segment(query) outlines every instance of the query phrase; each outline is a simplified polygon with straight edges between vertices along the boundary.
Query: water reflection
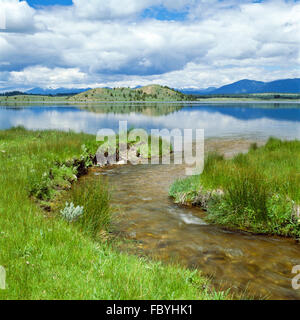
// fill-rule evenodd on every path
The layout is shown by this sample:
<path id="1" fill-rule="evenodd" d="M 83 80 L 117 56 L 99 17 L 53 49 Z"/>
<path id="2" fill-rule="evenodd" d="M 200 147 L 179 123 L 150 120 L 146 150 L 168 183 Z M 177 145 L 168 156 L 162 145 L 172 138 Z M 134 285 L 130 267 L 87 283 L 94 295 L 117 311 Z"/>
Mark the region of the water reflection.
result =
<path id="1" fill-rule="evenodd" d="M 261 104 L 238 104 L 198 105 L 186 106 L 175 104 L 134 105 L 126 104 L 103 104 L 105 105 L 81 106 L 32 106 L 13 108 L 0 106 L 0 129 L 6 129 L 16 126 L 23 126 L 28 129 L 51 129 L 70 130 L 95 134 L 100 128 L 111 128 L 117 130 L 120 120 L 127 120 L 129 127 L 143 128 L 148 130 L 152 129 L 197 128 L 205 129 L 206 137 L 241 137 L 262 139 L 272 136 L 289 139 L 300 138 L 300 108 L 295 104 L 280 104 L 276 106 Z"/>

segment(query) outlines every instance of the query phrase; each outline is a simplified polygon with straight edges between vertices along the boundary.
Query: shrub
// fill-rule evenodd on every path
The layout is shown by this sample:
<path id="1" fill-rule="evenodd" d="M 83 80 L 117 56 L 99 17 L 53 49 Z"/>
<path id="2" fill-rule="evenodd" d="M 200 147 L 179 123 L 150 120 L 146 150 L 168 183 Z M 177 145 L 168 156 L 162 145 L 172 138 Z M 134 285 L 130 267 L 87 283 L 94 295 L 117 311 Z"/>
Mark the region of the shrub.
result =
<path id="1" fill-rule="evenodd" d="M 83 216 L 83 210 L 84 208 L 80 206 L 75 207 L 72 201 L 70 204 L 67 201 L 64 209 L 60 211 L 61 214 L 63 218 L 70 222 L 76 221 L 82 214 Z"/>

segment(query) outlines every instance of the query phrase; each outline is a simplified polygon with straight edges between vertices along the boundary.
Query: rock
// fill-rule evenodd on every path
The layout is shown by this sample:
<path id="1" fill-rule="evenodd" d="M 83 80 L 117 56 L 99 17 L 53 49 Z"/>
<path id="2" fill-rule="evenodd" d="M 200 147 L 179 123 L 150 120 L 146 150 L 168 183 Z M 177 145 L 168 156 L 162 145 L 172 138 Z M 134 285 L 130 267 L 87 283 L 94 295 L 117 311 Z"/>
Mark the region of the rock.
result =
<path id="1" fill-rule="evenodd" d="M 97 163 L 99 166 L 103 166 L 116 164 L 116 154 L 112 155 L 105 154 L 101 153 L 96 153 Z"/>
<path id="2" fill-rule="evenodd" d="M 128 161 L 132 164 L 139 164 L 141 160 L 138 156 L 138 152 L 136 147 L 131 147 L 129 151 L 128 152 Z"/>
<path id="3" fill-rule="evenodd" d="M 209 209 L 208 208 L 208 205 L 211 199 L 215 198 L 216 197 L 220 197 L 224 196 L 224 191 L 220 189 L 210 191 L 206 191 L 201 187 L 197 195 L 192 203 L 192 205 L 197 206 L 199 206 L 205 210 Z"/>

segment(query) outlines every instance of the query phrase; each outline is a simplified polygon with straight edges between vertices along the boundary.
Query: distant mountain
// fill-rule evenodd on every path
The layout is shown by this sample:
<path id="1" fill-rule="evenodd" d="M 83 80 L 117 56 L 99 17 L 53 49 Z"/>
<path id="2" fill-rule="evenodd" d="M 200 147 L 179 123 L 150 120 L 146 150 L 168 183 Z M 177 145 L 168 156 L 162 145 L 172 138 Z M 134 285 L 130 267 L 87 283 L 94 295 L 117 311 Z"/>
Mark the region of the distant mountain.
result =
<path id="1" fill-rule="evenodd" d="M 82 93 L 73 96 L 68 99 L 70 101 L 182 101 L 187 100 L 190 98 L 182 93 L 165 86 L 155 85 L 147 85 L 149 86 L 140 87 L 135 89 L 127 88 L 112 88 L 114 89 L 102 88 L 92 89 Z"/>
<path id="2" fill-rule="evenodd" d="M 212 91 L 208 94 L 241 94 L 264 93 L 300 93 L 300 77 L 295 79 L 286 79 L 278 80 L 270 82 L 264 82 L 245 79 L 228 85 L 222 86 L 222 87 Z"/>
<path id="3" fill-rule="evenodd" d="M 48 88 L 50 89 L 45 89 L 37 87 L 29 90 L 24 93 L 28 94 L 47 95 L 67 94 L 77 94 L 88 90 L 91 88 L 82 89 L 70 88 L 72 89 L 66 88 L 60 88 L 54 89 Z"/>
<path id="4" fill-rule="evenodd" d="M 292 79 L 278 80 L 270 82 L 265 84 L 265 92 L 293 93 L 300 93 L 300 78 Z"/>
<path id="5" fill-rule="evenodd" d="M 208 94 L 216 90 L 218 88 L 214 87 L 210 87 L 206 89 L 192 89 L 194 88 L 188 89 L 190 88 L 186 89 L 180 89 L 179 91 L 185 94 L 192 95 L 197 95 Z"/>

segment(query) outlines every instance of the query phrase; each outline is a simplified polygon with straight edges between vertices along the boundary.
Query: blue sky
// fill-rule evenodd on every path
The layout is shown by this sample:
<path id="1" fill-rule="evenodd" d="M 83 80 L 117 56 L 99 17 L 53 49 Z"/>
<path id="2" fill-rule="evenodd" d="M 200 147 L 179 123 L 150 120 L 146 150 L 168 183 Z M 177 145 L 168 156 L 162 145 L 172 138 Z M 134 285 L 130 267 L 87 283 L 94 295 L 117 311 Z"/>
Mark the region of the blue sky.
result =
<path id="1" fill-rule="evenodd" d="M 203 88 L 227 84 L 244 78 L 267 81 L 283 78 L 291 78 L 300 77 L 300 1 L 284 0 L 254 1 L 250 0 L 110 0 L 22 0 L 0 0 L 0 19 L 5 15 L 6 29 L 0 31 L 0 92 L 6 88 L 61 87 L 79 87 L 132 86 L 156 83 L 178 88 Z"/>
<path id="2" fill-rule="evenodd" d="M 45 5 L 72 5 L 72 0 L 29 0 L 27 1 L 30 6 Z"/>
<path id="3" fill-rule="evenodd" d="M 183 20 L 187 17 L 188 10 L 167 10 L 164 6 L 160 5 L 148 8 L 146 8 L 140 15 L 141 17 L 146 19 L 147 18 L 154 18 L 160 20 Z M 41 6 L 52 6 L 56 5 L 65 6 L 72 6 L 73 4 L 72 0 L 27 0 L 27 3 L 31 6 L 35 8 L 37 8 Z"/>

